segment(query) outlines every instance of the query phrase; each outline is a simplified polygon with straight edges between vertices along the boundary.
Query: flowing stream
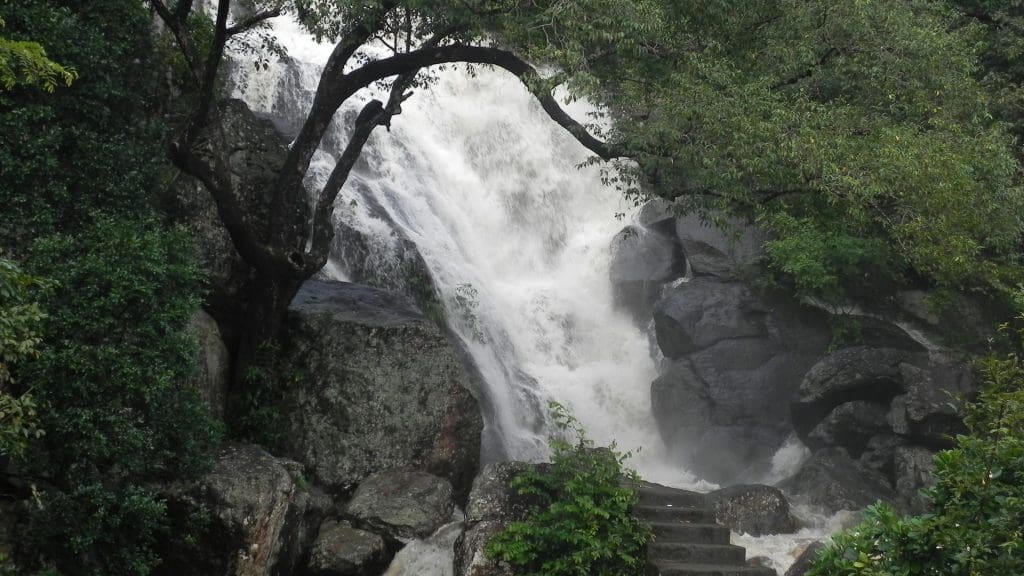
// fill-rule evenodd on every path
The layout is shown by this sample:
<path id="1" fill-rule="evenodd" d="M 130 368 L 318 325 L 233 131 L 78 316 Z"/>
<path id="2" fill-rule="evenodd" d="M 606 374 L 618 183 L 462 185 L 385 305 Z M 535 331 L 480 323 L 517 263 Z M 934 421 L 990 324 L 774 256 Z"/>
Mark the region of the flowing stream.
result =
<path id="1" fill-rule="evenodd" d="M 516 78 L 500 70 L 455 68 L 442 71 L 431 88 L 418 90 L 394 120 L 392 130 L 377 129 L 336 205 L 337 224 L 361 232 L 382 267 L 399 269 L 402 240 L 414 242 L 442 294 L 447 315 L 485 378 L 484 460 L 540 460 L 547 456 L 546 439 L 551 432 L 546 405 L 551 399 L 567 406 L 599 444 L 615 442 L 621 450 L 640 450 L 630 462 L 647 480 L 680 487 L 701 488 L 687 471 L 670 464 L 650 410 L 650 384 L 657 374 L 648 337 L 614 307 L 608 274 L 611 238 L 629 221 L 634 210 L 614 189 L 603 187 L 597 169 L 578 167 L 590 154 L 548 118 Z M 244 99 L 254 111 L 272 118 L 284 132 L 294 135 L 309 106 L 331 46 L 318 44 L 287 16 L 275 21 L 274 31 L 290 57 L 258 71 L 241 55 L 236 57 L 231 85 L 235 96 Z M 451 527 L 427 542 L 413 543 L 397 561 L 415 568 L 392 567 L 388 574 L 448 575 L 451 571 Z M 337 122 L 314 162 L 310 188 L 320 188 L 346 140 L 347 121 Z M 369 97 L 385 97 L 366 90 L 340 110 L 338 117 L 350 119 Z M 325 273 L 341 280 L 349 276 L 343 263 L 331 262 Z M 570 110 L 582 120 L 588 109 L 580 103 Z"/>

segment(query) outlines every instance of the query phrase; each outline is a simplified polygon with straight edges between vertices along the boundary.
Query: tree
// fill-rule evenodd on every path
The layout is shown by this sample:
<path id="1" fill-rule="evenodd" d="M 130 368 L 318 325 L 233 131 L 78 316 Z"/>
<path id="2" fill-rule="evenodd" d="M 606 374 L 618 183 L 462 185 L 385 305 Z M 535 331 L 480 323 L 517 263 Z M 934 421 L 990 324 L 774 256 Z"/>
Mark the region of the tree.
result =
<path id="1" fill-rule="evenodd" d="M 235 372 L 240 375 L 260 344 L 278 333 L 289 303 L 301 284 L 325 265 L 334 231 L 331 222 L 333 203 L 374 129 L 388 126 L 416 87 L 427 83 L 426 70 L 433 66 L 456 63 L 489 65 L 506 69 L 533 89 L 548 115 L 601 157 L 611 157 L 610 150 L 561 109 L 551 92 L 555 82 L 545 81 L 523 56 L 488 41 L 499 37 L 527 54 L 532 49 L 555 50 L 555 36 L 544 36 L 573 15 L 565 12 L 565 4 L 584 14 L 600 14 L 598 19 L 581 18 L 573 27 L 588 30 L 601 45 L 621 49 L 637 43 L 642 35 L 642 3 L 590 0 L 567 3 L 528 3 L 487 0 L 433 2 L 386 0 L 372 2 L 304 0 L 294 6 L 300 17 L 314 33 L 337 42 L 324 70 L 312 107 L 282 166 L 271 191 L 269 215 L 262 221 L 246 211 L 228 171 L 217 110 L 217 75 L 228 43 L 285 11 L 284 4 L 263 2 L 252 16 L 230 23 L 231 0 L 219 0 L 209 47 L 200 49 L 202 29 L 190 0 L 167 4 L 161 0 L 151 0 L 152 7 L 173 36 L 186 62 L 198 98 L 189 118 L 171 145 L 171 156 L 177 167 L 201 181 L 215 200 L 219 215 L 239 253 L 254 269 Z M 303 182 L 313 156 L 341 104 L 363 89 L 381 83 L 389 87 L 388 101 L 370 100 L 351 123 L 349 140 L 324 187 L 315 191 L 311 210 Z M 371 60 L 360 49 L 373 40 L 389 45 L 392 55 Z"/>

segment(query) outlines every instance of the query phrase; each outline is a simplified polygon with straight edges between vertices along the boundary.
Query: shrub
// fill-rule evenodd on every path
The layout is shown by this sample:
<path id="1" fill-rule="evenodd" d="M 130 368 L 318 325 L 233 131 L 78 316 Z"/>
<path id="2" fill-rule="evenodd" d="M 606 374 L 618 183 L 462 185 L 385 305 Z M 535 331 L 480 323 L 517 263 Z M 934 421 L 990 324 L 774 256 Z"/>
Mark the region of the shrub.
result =
<path id="1" fill-rule="evenodd" d="M 635 473 L 624 469 L 623 463 L 628 456 L 616 452 L 614 444 L 609 448 L 596 448 L 579 423 L 560 405 L 552 403 L 550 407 L 558 428 L 576 438 L 571 442 L 561 438 L 551 439 L 552 459 L 550 467 L 529 469 L 513 480 L 513 487 L 523 494 L 536 498 L 539 503 L 530 509 L 525 520 L 513 523 L 489 542 L 486 551 L 489 556 L 509 562 L 529 576 L 624 576 L 646 574 L 646 544 L 651 534 L 650 529 L 630 514 L 637 499 L 634 491 L 622 485 L 624 479 L 638 480 Z"/>

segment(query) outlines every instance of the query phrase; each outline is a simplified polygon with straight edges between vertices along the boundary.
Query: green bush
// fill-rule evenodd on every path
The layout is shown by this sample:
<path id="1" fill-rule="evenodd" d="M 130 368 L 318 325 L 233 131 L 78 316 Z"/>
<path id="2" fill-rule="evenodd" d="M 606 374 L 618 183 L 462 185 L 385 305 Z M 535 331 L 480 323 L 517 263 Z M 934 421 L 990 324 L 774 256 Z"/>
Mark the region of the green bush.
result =
<path id="1" fill-rule="evenodd" d="M 988 576 L 1024 574 L 1024 365 L 1019 354 L 989 357 L 978 365 L 985 385 L 977 400 L 966 408 L 965 418 L 970 434 L 956 437 L 956 447 L 936 456 L 935 486 L 925 492 L 932 504 L 932 512 L 921 516 L 901 518 L 888 506 L 880 504 L 869 508 L 863 524 L 836 537 L 831 545 L 822 552 L 809 574 L 814 576 Z"/>
<path id="2" fill-rule="evenodd" d="M 646 574 L 646 544 L 651 535 L 650 529 L 630 514 L 637 498 L 634 491 L 621 485 L 626 478 L 638 480 L 635 473 L 624 469 L 623 462 L 629 455 L 618 454 L 614 448 L 596 448 L 579 423 L 560 405 L 552 402 L 551 409 L 558 427 L 576 438 L 573 443 L 559 438 L 551 440 L 552 460 L 550 467 L 529 469 L 513 480 L 513 487 L 523 494 L 536 498 L 540 503 L 532 508 L 524 521 L 513 523 L 489 542 L 486 550 L 488 555 L 515 565 L 527 576 L 620 576 Z"/>
<path id="3" fill-rule="evenodd" d="M 190 256 L 188 239 L 181 231 L 163 232 L 151 221 L 132 222 L 97 216 L 97 223 L 75 235 L 55 235 L 32 244 L 27 263 L 59 283 L 43 304 L 50 314 L 43 327 L 39 358 L 20 369 L 18 382 L 32 387 L 45 436 L 33 445 L 23 466 L 25 474 L 39 485 L 19 556 L 29 565 L 56 565 L 64 574 L 146 574 L 159 562 L 152 549 L 158 538 L 183 537 L 166 533 L 166 511 L 153 486 L 159 482 L 195 476 L 205 469 L 220 433 L 195 391 L 186 385 L 196 355 L 196 344 L 184 328 L 196 306 L 198 274 Z"/>

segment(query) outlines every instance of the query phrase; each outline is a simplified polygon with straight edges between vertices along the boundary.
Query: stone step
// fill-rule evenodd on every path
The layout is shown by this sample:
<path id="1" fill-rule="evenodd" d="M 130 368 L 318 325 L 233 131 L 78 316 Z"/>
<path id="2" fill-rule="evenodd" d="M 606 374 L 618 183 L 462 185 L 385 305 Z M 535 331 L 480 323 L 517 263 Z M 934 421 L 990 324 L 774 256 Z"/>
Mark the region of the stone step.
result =
<path id="1" fill-rule="evenodd" d="M 639 505 L 703 508 L 708 506 L 706 495 L 700 493 L 676 489 L 649 483 L 630 486 L 636 491 Z"/>
<path id="2" fill-rule="evenodd" d="M 730 533 L 729 529 L 721 525 L 709 523 L 705 524 L 698 523 L 659 522 L 649 523 L 657 540 L 664 542 L 686 542 L 702 544 L 730 544 Z"/>
<path id="3" fill-rule="evenodd" d="M 775 571 L 769 568 L 749 566 L 726 566 L 673 562 L 655 562 L 654 564 L 658 571 L 659 576 L 776 576 Z"/>
<path id="4" fill-rule="evenodd" d="M 715 523 L 715 513 L 709 508 L 649 506 L 638 505 L 633 508 L 633 515 L 650 523 L 661 522 Z"/>
<path id="5" fill-rule="evenodd" d="M 743 566 L 745 562 L 745 548 L 729 544 L 702 544 L 686 542 L 653 541 L 648 548 L 648 558 L 654 561 L 669 561 L 730 566 Z"/>

